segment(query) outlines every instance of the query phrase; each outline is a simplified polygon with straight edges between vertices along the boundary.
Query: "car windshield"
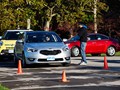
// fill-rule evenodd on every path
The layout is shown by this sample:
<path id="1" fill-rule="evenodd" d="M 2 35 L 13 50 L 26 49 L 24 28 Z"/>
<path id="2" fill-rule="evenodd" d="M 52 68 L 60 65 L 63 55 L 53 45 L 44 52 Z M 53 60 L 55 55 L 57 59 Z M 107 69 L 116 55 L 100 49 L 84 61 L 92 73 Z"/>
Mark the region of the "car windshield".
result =
<path id="1" fill-rule="evenodd" d="M 21 33 L 22 34 L 24 32 L 16 31 L 10 31 L 12 32 L 8 31 L 3 38 L 5 40 L 18 40 Z"/>
<path id="2" fill-rule="evenodd" d="M 33 43 L 46 42 L 62 42 L 61 38 L 56 34 L 54 33 L 43 33 L 37 32 L 35 33 L 27 33 L 26 38 L 26 43 Z"/>

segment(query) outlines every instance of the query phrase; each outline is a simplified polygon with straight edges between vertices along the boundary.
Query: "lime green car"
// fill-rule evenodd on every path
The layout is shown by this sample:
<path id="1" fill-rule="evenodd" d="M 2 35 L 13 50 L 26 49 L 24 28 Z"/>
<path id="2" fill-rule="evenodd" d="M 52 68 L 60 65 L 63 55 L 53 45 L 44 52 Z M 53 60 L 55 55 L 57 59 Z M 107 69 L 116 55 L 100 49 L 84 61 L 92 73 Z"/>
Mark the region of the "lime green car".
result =
<path id="1" fill-rule="evenodd" d="M 14 47 L 17 39 L 18 40 L 20 38 L 20 34 L 21 35 L 26 31 L 32 31 L 30 30 L 7 30 L 2 38 L 0 42 L 0 54 L 3 55 L 10 55 L 14 53 Z"/>

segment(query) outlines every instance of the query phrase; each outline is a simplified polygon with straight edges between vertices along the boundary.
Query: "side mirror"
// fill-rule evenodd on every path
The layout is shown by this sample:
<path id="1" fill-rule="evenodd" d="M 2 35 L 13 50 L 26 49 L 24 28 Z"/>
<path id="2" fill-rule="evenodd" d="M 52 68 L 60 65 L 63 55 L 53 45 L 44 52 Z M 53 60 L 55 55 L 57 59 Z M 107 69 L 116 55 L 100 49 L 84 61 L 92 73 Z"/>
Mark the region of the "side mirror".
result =
<path id="1" fill-rule="evenodd" d="M 64 37 L 63 42 L 65 42 L 69 39 L 65 39 Z"/>

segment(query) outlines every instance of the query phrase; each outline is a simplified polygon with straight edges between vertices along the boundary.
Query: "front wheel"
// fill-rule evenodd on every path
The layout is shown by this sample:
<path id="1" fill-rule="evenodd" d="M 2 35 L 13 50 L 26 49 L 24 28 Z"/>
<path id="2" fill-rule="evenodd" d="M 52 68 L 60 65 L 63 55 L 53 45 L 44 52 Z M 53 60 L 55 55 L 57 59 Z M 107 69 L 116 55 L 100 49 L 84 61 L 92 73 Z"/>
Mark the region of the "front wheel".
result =
<path id="1" fill-rule="evenodd" d="M 22 61 L 22 67 L 26 67 L 27 66 L 25 56 L 23 52 L 22 58 L 23 56 Z"/>
<path id="2" fill-rule="evenodd" d="M 18 62 L 18 57 L 17 59 L 16 55 L 14 55 L 14 63 L 17 68 Z"/>
<path id="3" fill-rule="evenodd" d="M 73 47 L 71 50 L 71 56 L 75 57 L 79 56 L 80 52 L 80 51 L 79 47 Z"/>
<path id="4" fill-rule="evenodd" d="M 106 55 L 107 53 L 107 56 L 114 56 L 116 52 L 115 48 L 113 46 L 109 46 L 111 47 L 108 47 L 107 51 Z"/>

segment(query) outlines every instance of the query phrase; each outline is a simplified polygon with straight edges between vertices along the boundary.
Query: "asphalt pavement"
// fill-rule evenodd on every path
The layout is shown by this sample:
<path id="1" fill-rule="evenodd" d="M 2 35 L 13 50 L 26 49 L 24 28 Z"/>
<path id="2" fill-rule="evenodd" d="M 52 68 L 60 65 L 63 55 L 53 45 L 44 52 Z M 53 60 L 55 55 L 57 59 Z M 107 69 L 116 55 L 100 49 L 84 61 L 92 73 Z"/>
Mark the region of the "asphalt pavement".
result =
<path id="1" fill-rule="evenodd" d="M 112 57 L 106 57 L 107 65 L 107 70 L 104 65 L 105 59 L 104 57 L 87 57 L 88 63 L 88 65 L 86 66 L 82 66 L 77 64 L 81 61 L 81 57 L 72 57 L 71 59 L 72 61 L 70 66 L 66 66 L 64 67 L 60 65 L 33 65 L 26 68 L 21 68 L 23 72 L 21 73 L 23 74 L 18 74 L 18 68 L 14 66 L 13 59 L 11 58 L 7 58 L 0 60 L 0 83 L 5 86 L 9 88 L 11 89 L 9 90 L 120 90 L 120 56 L 116 56 Z M 68 82 L 62 82 L 63 75 L 63 71 L 65 71 L 65 73 L 66 77 L 64 77 Z"/>

